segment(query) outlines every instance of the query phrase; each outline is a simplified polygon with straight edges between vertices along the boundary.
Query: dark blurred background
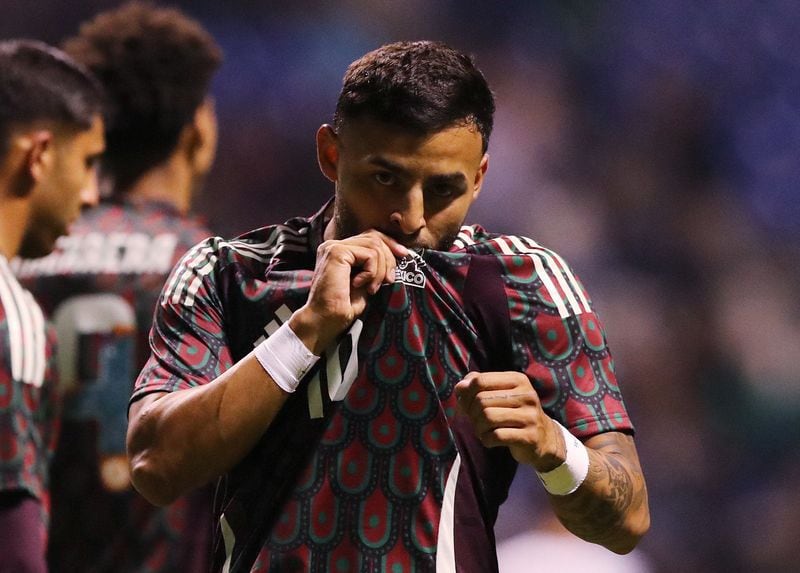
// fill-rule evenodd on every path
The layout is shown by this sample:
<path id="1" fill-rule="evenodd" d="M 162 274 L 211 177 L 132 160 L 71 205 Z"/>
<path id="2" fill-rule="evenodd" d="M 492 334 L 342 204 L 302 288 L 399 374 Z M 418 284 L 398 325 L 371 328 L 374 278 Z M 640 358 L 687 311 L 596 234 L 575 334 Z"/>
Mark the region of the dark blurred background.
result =
<path id="1" fill-rule="evenodd" d="M 189 0 L 173 3 L 201 21 L 222 45 L 227 58 L 213 86 L 221 125 L 218 160 L 195 210 L 224 236 L 315 211 L 333 190 L 315 165 L 314 133 L 319 124 L 330 121 L 345 67 L 355 58 L 385 42 L 403 39 L 440 39 L 474 56 L 495 90 L 498 109 L 484 190 L 469 219 L 493 230 L 526 234 L 562 253 L 584 281 L 607 328 L 627 404 L 637 428 L 637 443 L 649 486 L 653 525 L 639 552 L 656 572 L 800 572 L 800 307 L 800 160 L 800 4 L 793 1 L 654 0 L 594 2 L 572 0 L 457 2 L 453 0 L 231 1 Z M 98 0 L 0 0 L 0 38 L 33 37 L 57 44 L 76 31 L 80 22 L 119 2 Z M 533 537 L 547 511 L 531 472 L 521 472 L 496 529 L 500 540 L 529 529 Z"/>

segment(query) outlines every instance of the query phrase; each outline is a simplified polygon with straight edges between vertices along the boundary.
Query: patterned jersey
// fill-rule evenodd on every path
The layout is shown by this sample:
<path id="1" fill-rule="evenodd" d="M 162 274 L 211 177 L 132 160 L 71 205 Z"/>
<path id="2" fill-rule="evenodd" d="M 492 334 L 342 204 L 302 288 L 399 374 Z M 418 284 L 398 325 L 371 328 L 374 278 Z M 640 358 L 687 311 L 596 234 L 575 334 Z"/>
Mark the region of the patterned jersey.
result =
<path id="1" fill-rule="evenodd" d="M 190 247 L 211 234 L 197 221 L 181 216 L 175 209 L 162 203 L 126 204 L 107 203 L 84 213 L 51 255 L 37 260 L 15 260 L 13 264 L 19 279 L 31 289 L 55 325 L 59 341 L 58 365 L 65 397 L 62 432 L 53 465 L 53 518 L 48 560 L 55 571 L 137 571 L 207 571 L 211 529 L 196 525 L 211 522 L 212 494 L 206 490 L 180 500 L 166 509 L 154 508 L 130 487 L 125 450 L 128 402 L 135 378 L 149 354 L 148 336 L 158 295 L 172 267 Z"/>
<path id="2" fill-rule="evenodd" d="M 527 373 L 547 412 L 582 438 L 610 430 L 631 431 L 602 327 L 581 284 L 559 256 L 526 238 L 493 235 L 474 225 L 464 228 L 449 252 L 426 250 L 399 261 L 396 283 L 381 288 L 355 323 L 308 373 L 255 448 L 220 481 L 217 500 L 219 524 L 216 567 L 222 571 L 405 572 L 443 572 L 484 573 L 497 571 L 493 525 L 517 467 L 507 448 L 483 448 L 463 415 L 458 415 L 453 387 L 470 370 L 515 370 Z M 152 392 L 180 390 L 211 382 L 284 323 L 307 299 L 323 223 L 322 211 L 310 219 L 299 218 L 251 232 L 235 240 L 209 239 L 188 252 L 171 276 L 162 295 L 151 338 L 154 353 L 138 379 L 132 401 Z"/>
<path id="3" fill-rule="evenodd" d="M 0 254 L 0 492 L 25 492 L 41 502 L 41 534 L 46 535 L 49 506 L 49 468 L 57 437 L 59 402 L 53 362 L 54 332 L 46 324 L 41 309 L 28 291 L 23 288 L 12 274 L 8 261 Z"/>

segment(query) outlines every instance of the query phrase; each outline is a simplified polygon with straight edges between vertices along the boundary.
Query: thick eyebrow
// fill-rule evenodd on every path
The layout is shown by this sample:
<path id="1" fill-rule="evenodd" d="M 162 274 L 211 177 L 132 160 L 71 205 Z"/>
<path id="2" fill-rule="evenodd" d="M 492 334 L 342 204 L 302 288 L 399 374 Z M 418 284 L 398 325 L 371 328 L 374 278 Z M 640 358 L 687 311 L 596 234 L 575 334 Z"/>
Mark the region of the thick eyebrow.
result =
<path id="1" fill-rule="evenodd" d="M 467 180 L 464 174 L 459 172 L 434 175 L 426 179 L 426 183 L 450 185 L 455 185 L 461 187 L 466 187 Z M 407 176 L 411 173 L 403 166 L 382 156 L 371 156 L 366 159 L 372 165 L 386 169 L 393 172 L 398 173 L 403 176 Z"/>
<path id="2" fill-rule="evenodd" d="M 467 180 L 463 173 L 457 172 L 456 173 L 435 175 L 430 177 L 427 181 L 427 183 L 435 184 L 439 185 L 456 186 L 460 188 L 466 188 Z"/>
<path id="3" fill-rule="evenodd" d="M 405 175 L 409 175 L 409 171 L 401 165 L 382 156 L 375 155 L 367 157 L 367 162 L 375 166 Z"/>

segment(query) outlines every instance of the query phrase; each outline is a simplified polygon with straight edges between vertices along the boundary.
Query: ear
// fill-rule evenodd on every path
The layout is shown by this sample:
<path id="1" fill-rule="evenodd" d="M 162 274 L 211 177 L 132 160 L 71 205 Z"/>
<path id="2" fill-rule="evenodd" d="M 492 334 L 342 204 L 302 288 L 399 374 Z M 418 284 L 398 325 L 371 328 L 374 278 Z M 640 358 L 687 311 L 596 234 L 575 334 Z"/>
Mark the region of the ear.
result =
<path id="1" fill-rule="evenodd" d="M 8 168 L 11 176 L 8 186 L 9 193 L 14 197 L 23 198 L 29 196 L 39 182 L 43 180 L 51 169 L 54 160 L 53 153 L 53 133 L 48 130 L 38 130 L 20 134 L 11 138 L 8 152 L 4 162 L 4 168 Z"/>
<path id="2" fill-rule="evenodd" d="M 53 132 L 46 130 L 41 130 L 31 133 L 24 138 L 28 140 L 25 144 L 26 152 L 26 168 L 32 179 L 37 182 L 43 178 L 52 165 L 53 157 Z"/>
<path id="3" fill-rule="evenodd" d="M 476 200 L 482 188 L 484 177 L 488 168 L 489 162 L 489 154 L 484 154 L 482 158 L 480 163 L 479 168 L 476 173 L 474 182 L 472 199 Z"/>
<path id="4" fill-rule="evenodd" d="M 184 127 L 180 137 L 180 142 L 185 151 L 189 162 L 194 172 L 203 174 L 209 171 L 215 158 L 217 143 L 217 120 L 212 97 L 207 97 L 196 110 L 192 122 Z"/>
<path id="5" fill-rule="evenodd" d="M 323 124 L 318 130 L 316 135 L 317 153 L 318 162 L 323 175 L 332 182 L 336 182 L 338 178 L 339 142 L 337 134 L 331 125 L 327 124 Z"/>

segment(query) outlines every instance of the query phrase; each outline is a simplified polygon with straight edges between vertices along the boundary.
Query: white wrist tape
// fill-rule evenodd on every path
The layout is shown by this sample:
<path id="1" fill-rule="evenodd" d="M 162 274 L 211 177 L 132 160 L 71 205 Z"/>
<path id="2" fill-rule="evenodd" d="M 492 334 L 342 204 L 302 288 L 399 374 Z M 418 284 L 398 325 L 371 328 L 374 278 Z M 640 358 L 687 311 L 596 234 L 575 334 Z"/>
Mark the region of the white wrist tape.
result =
<path id="1" fill-rule="evenodd" d="M 257 360 L 278 386 L 286 392 L 293 393 L 306 373 L 319 359 L 303 343 L 286 322 L 282 325 L 270 336 L 255 348 L 254 353 Z"/>
<path id="2" fill-rule="evenodd" d="M 575 492 L 585 479 L 588 473 L 589 465 L 589 456 L 586 447 L 572 434 L 564 427 L 560 423 L 556 422 L 563 435 L 566 446 L 566 459 L 561 465 L 550 471 L 542 473 L 537 472 L 538 477 L 548 492 L 553 495 L 562 496 Z"/>

